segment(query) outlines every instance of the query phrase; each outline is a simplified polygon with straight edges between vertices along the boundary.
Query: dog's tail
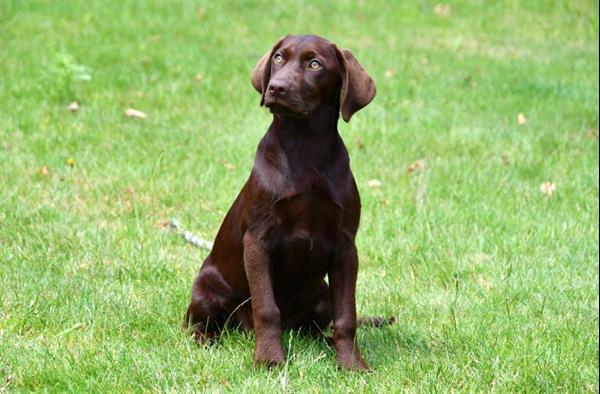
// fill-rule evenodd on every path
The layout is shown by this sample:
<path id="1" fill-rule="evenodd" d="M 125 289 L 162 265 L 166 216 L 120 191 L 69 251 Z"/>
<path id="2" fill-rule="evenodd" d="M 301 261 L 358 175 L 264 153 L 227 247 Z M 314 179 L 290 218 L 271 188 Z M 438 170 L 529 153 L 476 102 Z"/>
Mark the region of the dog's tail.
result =
<path id="1" fill-rule="evenodd" d="M 358 317 L 357 322 L 359 326 L 374 327 L 378 328 L 394 324 L 396 323 L 396 317 L 383 318 L 385 317 L 364 317 L 359 319 Z"/>

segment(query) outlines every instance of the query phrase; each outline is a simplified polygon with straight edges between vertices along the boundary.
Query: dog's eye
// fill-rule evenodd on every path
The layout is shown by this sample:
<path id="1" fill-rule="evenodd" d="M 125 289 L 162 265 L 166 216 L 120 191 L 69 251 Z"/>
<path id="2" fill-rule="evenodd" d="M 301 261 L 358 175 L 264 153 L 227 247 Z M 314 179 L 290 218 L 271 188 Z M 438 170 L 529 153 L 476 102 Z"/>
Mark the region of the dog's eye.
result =
<path id="1" fill-rule="evenodd" d="M 273 58 L 273 62 L 276 64 L 280 64 L 283 60 L 283 56 L 279 53 L 277 53 Z"/>
<path id="2" fill-rule="evenodd" d="M 321 68 L 321 63 L 319 61 L 315 60 L 311 60 L 308 66 L 310 66 L 308 67 L 314 70 L 317 70 Z"/>

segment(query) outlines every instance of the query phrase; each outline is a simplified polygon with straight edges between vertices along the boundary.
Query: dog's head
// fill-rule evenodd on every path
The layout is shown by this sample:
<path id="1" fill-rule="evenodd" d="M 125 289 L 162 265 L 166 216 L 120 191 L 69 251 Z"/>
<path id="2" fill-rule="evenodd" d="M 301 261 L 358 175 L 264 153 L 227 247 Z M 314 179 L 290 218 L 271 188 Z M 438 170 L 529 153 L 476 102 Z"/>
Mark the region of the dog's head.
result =
<path id="1" fill-rule="evenodd" d="M 314 111 L 322 106 L 339 104 L 339 109 L 344 120 L 348 122 L 353 114 L 368 104 L 374 97 L 376 92 L 375 83 L 348 49 L 338 49 L 336 45 L 320 37 L 312 35 L 300 36 L 292 36 L 288 35 L 277 42 L 274 47 L 259 60 L 252 74 L 252 84 L 261 95 L 261 105 L 267 106 L 271 112 L 299 117 L 308 117 Z"/>

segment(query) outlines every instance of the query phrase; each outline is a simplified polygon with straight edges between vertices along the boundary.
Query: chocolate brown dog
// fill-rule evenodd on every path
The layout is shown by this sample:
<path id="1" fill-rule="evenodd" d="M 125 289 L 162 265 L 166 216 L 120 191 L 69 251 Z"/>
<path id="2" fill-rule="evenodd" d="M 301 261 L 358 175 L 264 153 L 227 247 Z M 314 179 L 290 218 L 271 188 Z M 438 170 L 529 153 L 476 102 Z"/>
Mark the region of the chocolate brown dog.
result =
<path id="1" fill-rule="evenodd" d="M 358 265 L 355 237 L 359 225 L 360 209 L 359 195 L 349 164 L 349 156 L 337 129 L 339 113 L 347 123 L 353 114 L 368 104 L 375 96 L 375 84 L 351 53 L 320 37 L 310 36 L 286 36 L 260 59 L 252 74 L 252 85 L 262 95 L 261 102 L 273 113 L 273 121 L 258 147 L 252 173 L 223 221 L 212 250 L 206 259 L 193 285 L 191 302 L 187 310 L 184 323 L 201 342 L 213 339 L 226 323 L 234 323 L 245 329 L 254 329 L 256 337 L 255 363 L 275 365 L 283 363 L 282 329 L 299 329 L 319 335 L 333 319 L 333 340 L 337 353 L 337 361 L 342 367 L 353 370 L 368 370 L 356 341 L 357 323 L 355 293 Z M 378 325 L 386 321 L 372 318 L 369 324 Z"/>

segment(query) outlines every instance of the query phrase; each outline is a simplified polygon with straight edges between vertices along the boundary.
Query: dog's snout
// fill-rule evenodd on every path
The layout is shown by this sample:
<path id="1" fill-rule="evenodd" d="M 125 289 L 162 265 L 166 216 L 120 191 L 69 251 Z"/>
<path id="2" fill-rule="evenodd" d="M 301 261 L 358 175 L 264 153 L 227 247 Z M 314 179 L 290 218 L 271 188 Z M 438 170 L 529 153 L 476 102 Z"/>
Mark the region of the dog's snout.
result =
<path id="1" fill-rule="evenodd" d="M 289 84 L 287 81 L 280 79 L 275 79 L 270 81 L 268 86 L 268 90 L 270 94 L 283 96 L 284 95 L 288 92 L 289 88 Z"/>

